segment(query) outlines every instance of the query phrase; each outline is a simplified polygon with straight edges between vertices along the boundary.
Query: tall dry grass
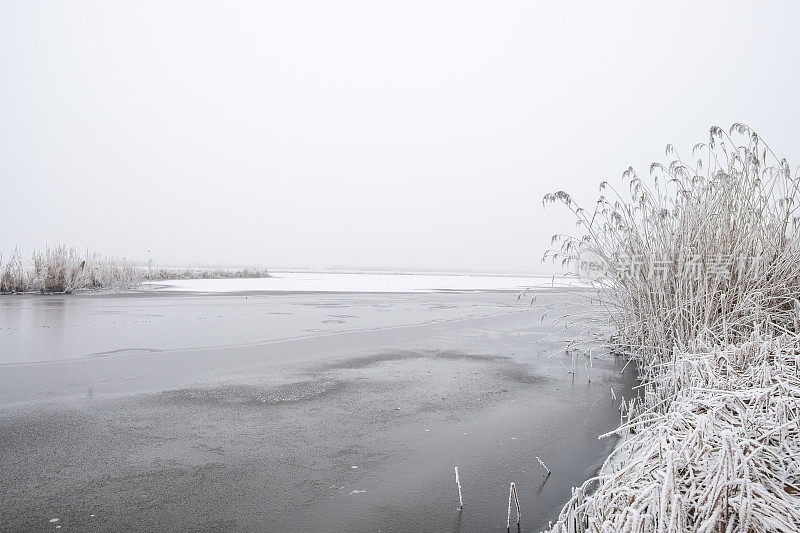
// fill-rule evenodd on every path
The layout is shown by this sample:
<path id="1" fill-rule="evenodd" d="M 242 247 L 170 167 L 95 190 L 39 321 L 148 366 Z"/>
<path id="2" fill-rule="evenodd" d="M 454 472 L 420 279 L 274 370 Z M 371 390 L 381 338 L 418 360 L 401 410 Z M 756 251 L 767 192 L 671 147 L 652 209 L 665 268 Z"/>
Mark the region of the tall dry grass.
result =
<path id="1" fill-rule="evenodd" d="M 648 181 L 639 178 L 632 169 L 626 170 L 627 195 L 604 182 L 595 208 L 586 212 L 563 190 L 545 197 L 545 202 L 562 202 L 576 215 L 578 235 L 554 237 L 560 247 L 548 256 L 592 273 L 601 301 L 606 305 L 617 331 L 610 344 L 636 360 L 643 383 L 640 399 L 626 405 L 628 422 L 616 432 L 628 438 L 598 476 L 575 490 L 555 529 L 563 531 L 680 531 L 788 531 L 800 525 L 800 381 L 797 376 L 800 359 L 800 249 L 798 219 L 800 177 L 746 125 L 736 123 L 727 131 L 712 127 L 708 142 L 695 145 L 690 163 L 680 158 L 672 145 L 667 147 L 668 164 L 653 163 Z"/>
<path id="2" fill-rule="evenodd" d="M 691 164 L 683 161 L 672 146 L 667 146 L 666 154 L 676 156 L 669 164 L 652 163 L 650 184 L 637 176 L 632 168 L 622 175 L 627 181 L 627 197 L 605 181 L 601 185 L 601 195 L 591 213 L 576 205 L 564 191 L 545 196 L 545 202 L 562 202 L 575 214 L 579 230 L 578 236 L 555 236 L 562 246 L 548 255 L 565 263 L 584 263 L 587 257 L 596 263 L 599 275 L 595 282 L 614 317 L 620 348 L 634 352 L 648 363 L 658 364 L 675 349 L 684 350 L 699 337 L 718 343 L 747 339 L 755 327 L 770 333 L 798 332 L 797 309 L 800 292 L 800 250 L 797 236 L 800 180 L 792 174 L 787 160 L 777 158 L 763 141 L 745 125 L 735 124 L 729 133 L 712 127 L 709 142 L 695 145 Z"/>
<path id="3" fill-rule="evenodd" d="M 112 289 L 117 290 L 135 288 L 143 282 L 176 279 L 269 278 L 268 270 L 261 268 L 196 268 L 186 267 L 160 268 L 138 265 L 129 260 L 105 257 L 89 251 L 82 253 L 75 248 L 61 244 L 34 251 L 29 261 L 24 259 L 17 248 L 5 262 L 0 255 L 0 293 L 69 293 L 80 290 Z"/>
<path id="4" fill-rule="evenodd" d="M 98 254 L 87 252 L 82 254 L 74 248 L 60 244 L 33 252 L 30 261 L 24 259 L 17 248 L 5 263 L 0 265 L 0 293 L 11 293 L 38 292 L 45 293 L 69 293 L 77 290 L 130 288 L 139 284 L 143 278 L 143 272 L 127 260 L 102 257 Z"/>
<path id="5" fill-rule="evenodd" d="M 148 268 L 145 279 L 154 281 L 163 280 L 196 279 L 227 279 L 266 278 L 271 277 L 267 269 L 259 267 L 229 268 L 173 267 L 159 267 L 155 268 Z"/>

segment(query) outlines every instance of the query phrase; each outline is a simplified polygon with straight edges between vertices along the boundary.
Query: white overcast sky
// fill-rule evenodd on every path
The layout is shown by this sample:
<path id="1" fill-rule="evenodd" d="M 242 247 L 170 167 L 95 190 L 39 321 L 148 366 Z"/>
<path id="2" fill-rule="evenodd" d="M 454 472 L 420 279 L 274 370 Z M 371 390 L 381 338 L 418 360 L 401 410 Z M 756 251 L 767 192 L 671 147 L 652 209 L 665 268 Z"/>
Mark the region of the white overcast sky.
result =
<path id="1" fill-rule="evenodd" d="M 317 267 L 353 266 L 488 271 L 537 271 L 551 234 L 574 227 L 561 209 L 540 204 L 544 194 L 561 188 L 586 201 L 595 197 L 599 181 L 618 177 L 629 164 L 646 174 L 649 161 L 662 159 L 666 142 L 684 150 L 707 138 L 708 127 L 746 121 L 794 165 L 800 162 L 800 2 L 434 2 L 346 2 L 58 1 L 0 0 L 0 248 L 6 255 L 15 245 L 26 251 L 55 241 L 159 263 L 211 263 Z"/>

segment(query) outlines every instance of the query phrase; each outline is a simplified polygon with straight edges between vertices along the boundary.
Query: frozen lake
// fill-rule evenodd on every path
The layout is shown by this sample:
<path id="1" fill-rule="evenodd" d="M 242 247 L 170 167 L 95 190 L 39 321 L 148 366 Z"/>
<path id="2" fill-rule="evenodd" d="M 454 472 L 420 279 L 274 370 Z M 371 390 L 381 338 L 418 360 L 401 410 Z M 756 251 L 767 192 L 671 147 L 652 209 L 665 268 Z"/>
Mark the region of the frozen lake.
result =
<path id="1" fill-rule="evenodd" d="M 525 531 L 538 531 L 554 518 L 574 487 L 593 473 L 615 443 L 595 438 L 619 423 L 618 402 L 612 401 L 610 390 L 629 398 L 634 372 L 620 373 L 624 362 L 600 353 L 590 362 L 581 356 L 571 375 L 572 357 L 558 352 L 579 332 L 603 317 L 598 311 L 585 314 L 584 290 L 539 288 L 534 302 L 517 300 L 515 291 L 437 291 L 417 280 L 412 285 L 426 292 L 300 292 L 293 290 L 236 292 L 151 290 L 127 294 L 0 296 L 0 477 L 0 523 L 9 531 L 44 530 L 55 517 L 64 530 L 323 531 L 504 531 L 509 481 L 518 483 Z M 452 467 L 460 467 L 465 510 L 458 514 Z M 574 316 L 570 322 L 554 324 L 544 314 Z M 554 473 L 546 479 L 534 456 L 540 456 Z"/>

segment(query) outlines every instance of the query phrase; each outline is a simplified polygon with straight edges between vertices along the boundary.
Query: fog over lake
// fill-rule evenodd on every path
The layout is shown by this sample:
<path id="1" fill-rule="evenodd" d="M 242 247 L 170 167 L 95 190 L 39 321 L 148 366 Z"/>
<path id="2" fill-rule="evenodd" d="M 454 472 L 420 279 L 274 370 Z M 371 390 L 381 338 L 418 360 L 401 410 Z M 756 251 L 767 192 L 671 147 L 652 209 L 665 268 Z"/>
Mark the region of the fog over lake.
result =
<path id="1" fill-rule="evenodd" d="M 600 180 L 615 180 L 631 164 L 644 176 L 651 161 L 662 159 L 665 143 L 673 142 L 686 158 L 695 142 L 707 139 L 709 126 L 746 122 L 791 161 L 800 161 L 795 88 L 800 80 L 799 6 L 796 2 L 671 2 L 667 7 L 644 3 L 480 2 L 250 2 L 52 2 L 34 1 L 0 3 L 0 179 L 5 202 L 0 214 L 0 252 L 63 242 L 113 255 L 166 264 L 260 264 L 270 267 L 514 271 L 555 270 L 538 263 L 552 233 L 569 230 L 573 223 L 562 208 L 541 209 L 542 195 L 562 188 L 591 206 Z"/>

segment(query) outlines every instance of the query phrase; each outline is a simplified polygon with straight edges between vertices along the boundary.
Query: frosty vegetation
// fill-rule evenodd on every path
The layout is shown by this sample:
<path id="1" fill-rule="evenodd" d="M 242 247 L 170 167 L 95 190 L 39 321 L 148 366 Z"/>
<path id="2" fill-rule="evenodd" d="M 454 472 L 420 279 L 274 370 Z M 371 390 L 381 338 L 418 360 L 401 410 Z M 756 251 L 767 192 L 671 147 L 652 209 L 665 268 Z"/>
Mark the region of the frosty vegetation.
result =
<path id="1" fill-rule="evenodd" d="M 600 298 L 608 309 L 616 330 L 611 347 L 635 359 L 642 382 L 639 398 L 623 401 L 624 419 L 617 431 L 624 439 L 595 478 L 574 489 L 553 530 L 560 532 L 638 531 L 795 531 L 800 523 L 800 300 L 800 241 L 798 217 L 800 177 L 747 126 L 735 123 L 729 132 L 712 127 L 709 142 L 696 145 L 689 164 L 669 145 L 666 153 L 675 159 L 667 165 L 653 163 L 648 184 L 629 169 L 624 175 L 630 188 L 625 198 L 605 182 L 594 211 L 583 211 L 564 191 L 546 196 L 545 201 L 564 203 L 577 217 L 578 236 L 554 236 L 560 247 L 551 257 L 593 271 Z"/>
<path id="2" fill-rule="evenodd" d="M 56 246 L 34 251 L 30 260 L 25 260 L 17 248 L 5 262 L 0 256 L 0 293 L 69 293 L 80 290 L 107 289 L 126 289 L 133 288 L 147 281 L 174 279 L 251 278 L 269 277 L 269 273 L 264 269 L 251 268 L 239 269 L 180 268 L 155 268 L 136 264 L 129 260 L 109 258 L 90 252 L 80 253 L 77 249 L 63 245 Z"/>

